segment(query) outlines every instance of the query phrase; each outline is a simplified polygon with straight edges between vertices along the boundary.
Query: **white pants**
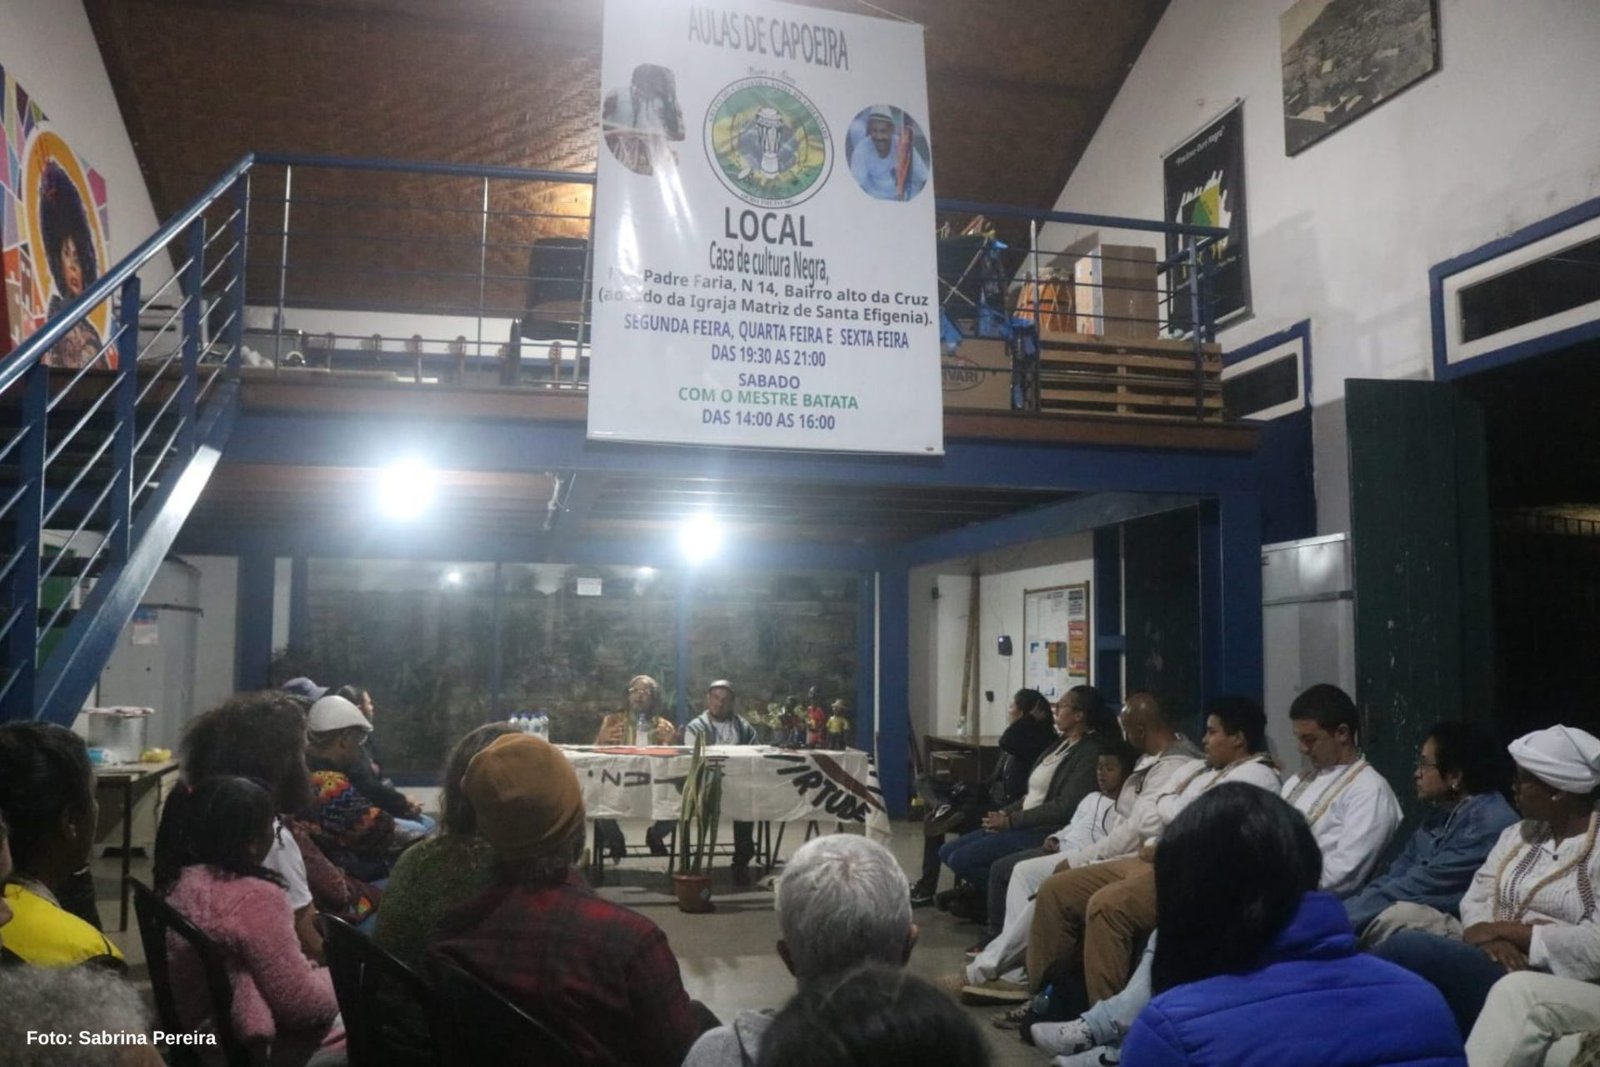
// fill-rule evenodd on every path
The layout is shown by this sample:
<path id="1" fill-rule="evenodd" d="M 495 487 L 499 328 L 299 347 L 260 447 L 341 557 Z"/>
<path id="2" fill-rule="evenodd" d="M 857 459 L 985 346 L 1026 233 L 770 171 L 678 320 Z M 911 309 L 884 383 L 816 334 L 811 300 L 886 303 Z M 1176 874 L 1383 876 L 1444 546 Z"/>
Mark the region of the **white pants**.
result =
<path id="1" fill-rule="evenodd" d="M 1524 970 L 1513 973 L 1495 983 L 1465 1045 L 1469 1067 L 1567 1067 L 1578 1051 L 1581 1032 L 1600 1028 L 1600 985 Z"/>
<path id="2" fill-rule="evenodd" d="M 1020 961 L 1025 954 L 1034 912 L 1033 897 L 1062 861 L 1059 852 L 1016 863 L 1008 886 L 1003 929 L 966 968 L 968 982 L 977 984 L 997 978 Z"/>

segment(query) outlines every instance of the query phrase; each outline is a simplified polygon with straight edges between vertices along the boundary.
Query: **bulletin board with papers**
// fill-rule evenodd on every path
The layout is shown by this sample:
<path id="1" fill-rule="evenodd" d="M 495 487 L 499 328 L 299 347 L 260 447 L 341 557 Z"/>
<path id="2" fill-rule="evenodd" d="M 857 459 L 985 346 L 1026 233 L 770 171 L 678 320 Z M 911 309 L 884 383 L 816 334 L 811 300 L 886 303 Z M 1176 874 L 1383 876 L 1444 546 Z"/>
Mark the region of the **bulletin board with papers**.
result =
<path id="1" fill-rule="evenodd" d="M 1053 702 L 1073 686 L 1090 683 L 1089 582 L 1024 591 L 1024 686 L 1035 689 Z"/>

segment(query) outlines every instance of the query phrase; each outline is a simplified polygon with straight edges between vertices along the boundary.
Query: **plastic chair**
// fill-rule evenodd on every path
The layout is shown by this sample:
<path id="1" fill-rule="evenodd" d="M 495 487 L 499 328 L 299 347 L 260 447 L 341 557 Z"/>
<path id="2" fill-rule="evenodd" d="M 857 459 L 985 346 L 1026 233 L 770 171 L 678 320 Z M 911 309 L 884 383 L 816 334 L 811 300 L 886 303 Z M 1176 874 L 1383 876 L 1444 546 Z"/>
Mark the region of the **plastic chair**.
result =
<path id="1" fill-rule="evenodd" d="M 444 1067 L 476 1067 L 491 1063 L 508 1067 L 581 1067 L 582 1062 L 573 1048 L 553 1030 L 518 1007 L 480 979 L 452 964 L 441 965 L 434 1022 L 436 1041 Z"/>
<path id="2" fill-rule="evenodd" d="M 321 917 L 329 966 L 345 1029 L 349 1062 L 354 1067 L 401 1065 L 420 1067 L 440 1062 L 430 1034 L 416 1033 L 417 1045 L 407 1042 L 404 1035 L 384 1026 L 385 1019 L 430 1019 L 435 1009 L 433 989 L 415 971 L 343 920 L 327 914 Z M 396 1016 L 398 1006 L 407 1002 L 415 1003 L 420 1012 L 407 1016 Z"/>
<path id="3" fill-rule="evenodd" d="M 212 1028 L 228 1067 L 251 1067 L 254 1061 L 247 1045 L 239 1039 L 233 1028 L 231 1013 L 233 994 L 220 947 L 147 886 L 135 879 L 131 880 L 136 917 L 145 954 L 161 1029 L 170 1033 L 188 1032 L 193 1026 L 179 1018 L 168 956 L 168 933 L 175 935 L 191 946 L 201 966 L 208 996 Z M 175 1067 L 201 1067 L 203 1062 L 198 1046 L 172 1045 L 166 1052 L 167 1062 Z"/>

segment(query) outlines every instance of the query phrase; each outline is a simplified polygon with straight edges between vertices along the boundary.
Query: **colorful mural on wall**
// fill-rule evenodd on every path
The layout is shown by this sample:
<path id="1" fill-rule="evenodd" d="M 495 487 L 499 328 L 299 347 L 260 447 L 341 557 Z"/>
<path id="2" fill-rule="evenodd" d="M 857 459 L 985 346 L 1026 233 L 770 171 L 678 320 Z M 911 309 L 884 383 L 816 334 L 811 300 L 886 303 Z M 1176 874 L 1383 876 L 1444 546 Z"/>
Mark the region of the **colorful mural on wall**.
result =
<path id="1" fill-rule="evenodd" d="M 3 313 L 0 317 L 0 355 L 8 352 L 96 281 L 108 264 L 109 215 L 105 180 L 53 129 L 39 104 L 0 66 L 0 137 L 5 151 L 0 166 L 0 275 L 4 281 Z M 91 360 L 110 334 L 110 301 L 96 308 L 87 319 L 56 344 L 45 359 L 54 366 L 79 367 Z M 115 352 L 109 354 L 108 365 L 115 367 Z"/>

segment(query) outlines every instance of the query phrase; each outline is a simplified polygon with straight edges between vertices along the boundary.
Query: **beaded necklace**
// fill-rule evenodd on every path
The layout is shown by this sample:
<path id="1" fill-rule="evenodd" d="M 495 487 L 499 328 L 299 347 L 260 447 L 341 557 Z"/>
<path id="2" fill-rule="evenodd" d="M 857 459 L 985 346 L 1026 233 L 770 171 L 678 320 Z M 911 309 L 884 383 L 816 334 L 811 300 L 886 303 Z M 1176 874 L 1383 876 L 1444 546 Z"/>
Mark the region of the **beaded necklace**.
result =
<path id="1" fill-rule="evenodd" d="M 1588 861 L 1595 847 L 1600 812 L 1592 812 L 1581 850 L 1566 862 L 1558 865 L 1539 879 L 1524 893 L 1521 888 L 1537 860 L 1542 845 L 1554 836 L 1549 824 L 1544 824 L 1539 832 L 1521 848 L 1511 850 L 1502 861 L 1495 877 L 1495 920 L 1503 922 L 1521 922 L 1539 892 L 1577 867 L 1577 887 L 1584 911 L 1579 921 L 1588 921 L 1595 911 L 1595 895 L 1588 869 Z M 1509 866 L 1511 870 L 1509 880 L 1505 877 Z"/>
<path id="2" fill-rule="evenodd" d="M 1321 795 L 1313 808 L 1306 815 L 1308 823 L 1314 827 L 1327 812 L 1338 797 L 1368 765 L 1364 758 L 1358 758 L 1342 776 Z M 1293 806 L 1316 779 L 1316 775 L 1301 780 L 1286 800 Z"/>

